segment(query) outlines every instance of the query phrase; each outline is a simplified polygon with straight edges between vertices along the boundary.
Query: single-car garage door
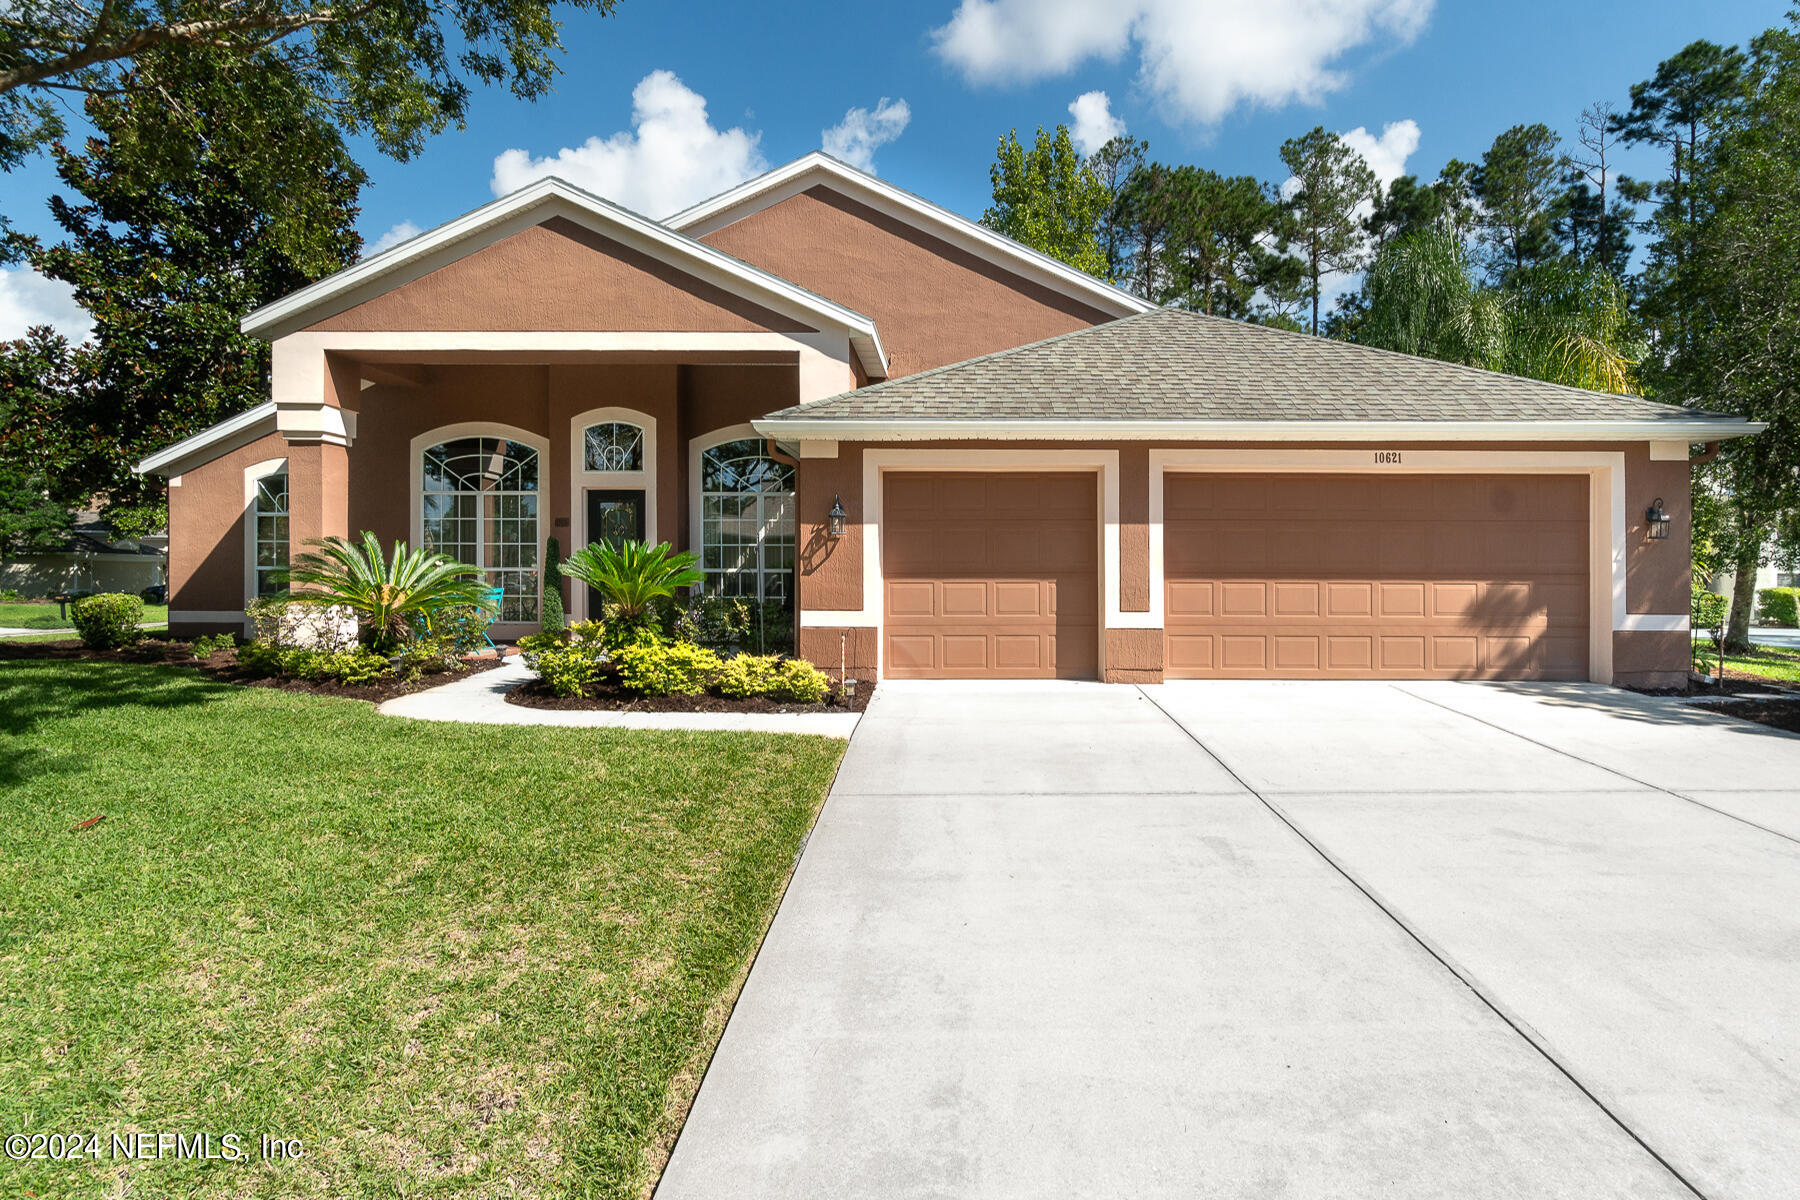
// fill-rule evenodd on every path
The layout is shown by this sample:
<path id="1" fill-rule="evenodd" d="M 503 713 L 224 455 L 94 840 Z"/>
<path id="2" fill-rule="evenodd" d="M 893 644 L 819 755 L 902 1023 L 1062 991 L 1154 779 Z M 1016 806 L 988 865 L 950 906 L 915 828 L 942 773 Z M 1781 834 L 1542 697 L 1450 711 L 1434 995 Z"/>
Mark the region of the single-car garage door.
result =
<path id="1" fill-rule="evenodd" d="M 883 675 L 894 678 L 1095 678 L 1098 668 L 1097 477 L 1090 473 L 891 473 L 884 474 L 881 534 L 884 581 Z"/>
<path id="2" fill-rule="evenodd" d="M 1170 475 L 1165 482 L 1166 676 L 1173 678 L 1480 678 L 1579 680 L 1588 679 L 1589 569 L 1588 480 L 1576 475 Z"/>

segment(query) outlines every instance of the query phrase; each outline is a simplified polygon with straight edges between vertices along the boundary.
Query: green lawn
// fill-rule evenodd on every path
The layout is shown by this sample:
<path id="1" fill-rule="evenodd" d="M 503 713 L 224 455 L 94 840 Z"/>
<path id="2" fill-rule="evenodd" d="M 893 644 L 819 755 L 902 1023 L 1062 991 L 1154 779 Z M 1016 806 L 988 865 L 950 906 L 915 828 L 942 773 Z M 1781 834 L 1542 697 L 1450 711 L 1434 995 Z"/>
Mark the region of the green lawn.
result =
<path id="1" fill-rule="evenodd" d="M 14 635 L 0 638 L 0 643 L 39 643 L 69 641 L 77 640 L 76 635 L 64 630 L 50 632 Z M 141 631 L 146 635 L 157 635 L 166 634 L 168 627 L 159 625 L 146 628 Z"/>
<path id="2" fill-rule="evenodd" d="M 0 628 L 48 629 L 72 629 L 72 619 L 59 615 L 59 606 L 54 603 L 0 602 Z M 142 620 L 146 622 L 166 622 L 168 618 L 167 605 L 150 605 L 146 604 Z"/>
<path id="3" fill-rule="evenodd" d="M 642 1196 L 653 1180 L 842 753 L 842 742 L 803 737 L 426 725 L 378 716 L 366 703 L 215 684 L 184 668 L 11 660 L 0 668 L 0 1130 L 117 1132 L 238 1133 L 252 1162 L 0 1163 L 8 1195 L 355 1196 Z M 260 1134 L 301 1139 L 298 1162 L 257 1161 Z"/>
<path id="4" fill-rule="evenodd" d="M 1755 645 L 1752 653 L 1745 655 L 1727 654 L 1725 659 L 1726 671 L 1752 674 L 1793 683 L 1800 683 L 1800 650 L 1766 645 Z M 1709 673 L 1715 673 L 1717 666 L 1716 652 L 1707 641 L 1696 642 L 1695 650 L 1696 664 Z"/>

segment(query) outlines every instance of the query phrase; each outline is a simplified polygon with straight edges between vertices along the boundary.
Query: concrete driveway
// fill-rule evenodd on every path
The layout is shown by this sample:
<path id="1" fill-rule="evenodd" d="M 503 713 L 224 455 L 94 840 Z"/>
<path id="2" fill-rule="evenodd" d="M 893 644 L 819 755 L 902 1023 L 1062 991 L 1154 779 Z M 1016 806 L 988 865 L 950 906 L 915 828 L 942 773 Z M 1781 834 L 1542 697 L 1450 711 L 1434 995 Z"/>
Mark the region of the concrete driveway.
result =
<path id="1" fill-rule="evenodd" d="M 1792 1196 L 1800 1159 L 1800 737 L 1606 689 L 1575 685 L 1209 683 L 1137 688 L 1068 684 L 884 684 L 863 722 L 672 1156 L 658 1200 L 725 1197 L 1135 1196 L 1528 1197 Z"/>

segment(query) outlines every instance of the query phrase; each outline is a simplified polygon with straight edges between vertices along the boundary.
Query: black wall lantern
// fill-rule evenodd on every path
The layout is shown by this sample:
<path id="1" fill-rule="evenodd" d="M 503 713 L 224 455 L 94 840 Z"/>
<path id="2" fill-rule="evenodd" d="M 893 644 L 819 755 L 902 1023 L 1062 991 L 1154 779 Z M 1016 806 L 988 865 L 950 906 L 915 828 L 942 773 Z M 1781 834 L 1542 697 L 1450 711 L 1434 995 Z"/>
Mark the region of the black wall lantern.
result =
<path id="1" fill-rule="evenodd" d="M 829 536 L 834 538 L 841 537 L 845 531 L 847 513 L 843 507 L 839 495 L 834 494 L 834 503 L 828 515 L 828 525 L 827 529 Z"/>
<path id="2" fill-rule="evenodd" d="M 1673 519 L 1665 512 L 1662 498 L 1658 497 L 1646 511 L 1645 518 L 1648 529 L 1648 537 L 1653 540 L 1664 540 L 1669 538 Z"/>

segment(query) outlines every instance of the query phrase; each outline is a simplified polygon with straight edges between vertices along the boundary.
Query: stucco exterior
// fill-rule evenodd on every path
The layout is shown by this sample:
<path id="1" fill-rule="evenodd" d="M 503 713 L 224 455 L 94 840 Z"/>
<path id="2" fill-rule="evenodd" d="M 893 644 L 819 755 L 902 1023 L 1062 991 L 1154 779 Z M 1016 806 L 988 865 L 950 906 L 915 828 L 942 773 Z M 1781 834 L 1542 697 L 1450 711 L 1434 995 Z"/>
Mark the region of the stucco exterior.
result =
<path id="1" fill-rule="evenodd" d="M 346 272 L 251 320 L 275 342 L 271 404 L 217 434 L 174 447 L 158 461 L 170 475 L 172 625 L 183 632 L 233 626 L 246 598 L 246 473 L 279 461 L 289 472 L 291 554 L 316 537 L 373 531 L 385 542 L 420 539 L 420 454 L 437 441 L 480 434 L 521 440 L 539 452 L 538 554 L 553 535 L 566 553 L 586 540 L 587 490 L 643 491 L 647 535 L 698 551 L 700 500 L 695 466 L 707 445 L 756 434 L 751 422 L 843 392 L 1105 323 L 1144 304 L 1026 251 L 1013 255 L 990 234 L 914 199 L 879 198 L 838 164 L 812 185 L 804 173 L 763 197 L 734 198 L 683 234 L 551 185 L 540 209 L 505 200 Z M 1246 440 L 1079 438 L 1009 440 L 1010 427 L 955 441 L 767 441 L 767 453 L 795 463 L 795 580 L 798 651 L 833 673 L 871 680 L 882 672 L 883 578 L 877 517 L 882 470 L 1097 472 L 1098 620 L 1078 660 L 1111 682 L 1157 682 L 1166 672 L 1163 492 L 1166 475 L 1228 453 L 1238 469 L 1294 472 L 1388 468 L 1450 474 L 1542 470 L 1590 477 L 1592 650 L 1595 678 L 1656 687 L 1681 682 L 1687 674 L 1689 467 L 1678 441 L 1576 441 Z M 626 421 L 645 430 L 643 469 L 620 475 L 587 471 L 578 450 L 582 427 L 593 421 Z M 1649 539 L 1643 509 L 1659 498 L 1673 521 L 1668 540 Z M 834 502 L 849 514 L 841 536 L 826 528 Z M 586 596 L 567 596 L 571 615 L 585 616 Z"/>

